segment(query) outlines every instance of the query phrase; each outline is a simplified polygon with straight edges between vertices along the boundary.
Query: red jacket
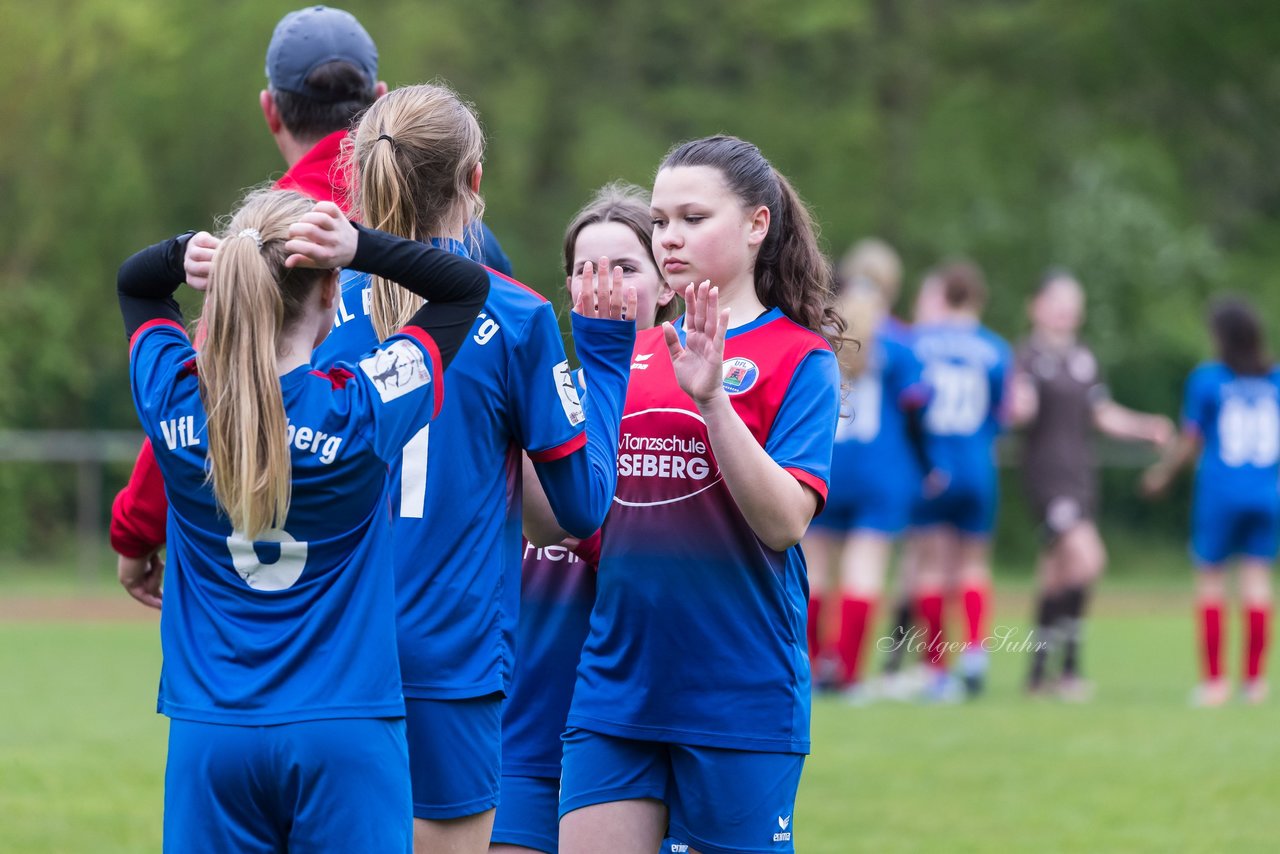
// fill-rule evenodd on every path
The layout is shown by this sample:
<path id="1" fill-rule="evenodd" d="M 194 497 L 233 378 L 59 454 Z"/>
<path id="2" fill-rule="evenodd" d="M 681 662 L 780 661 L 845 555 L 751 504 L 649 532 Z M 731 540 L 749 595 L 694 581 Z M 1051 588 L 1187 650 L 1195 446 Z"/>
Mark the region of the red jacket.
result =
<path id="1" fill-rule="evenodd" d="M 110 533 L 111 546 L 119 554 L 132 558 L 144 557 L 164 545 L 166 539 L 166 523 L 168 504 L 162 476 L 149 441 L 145 439 L 129 481 L 113 500 Z M 275 183 L 274 188 L 296 190 L 319 201 L 331 200 L 345 212 L 349 210 L 347 172 L 340 160 L 342 144 L 349 134 L 345 130 L 335 132 L 321 139 Z"/>

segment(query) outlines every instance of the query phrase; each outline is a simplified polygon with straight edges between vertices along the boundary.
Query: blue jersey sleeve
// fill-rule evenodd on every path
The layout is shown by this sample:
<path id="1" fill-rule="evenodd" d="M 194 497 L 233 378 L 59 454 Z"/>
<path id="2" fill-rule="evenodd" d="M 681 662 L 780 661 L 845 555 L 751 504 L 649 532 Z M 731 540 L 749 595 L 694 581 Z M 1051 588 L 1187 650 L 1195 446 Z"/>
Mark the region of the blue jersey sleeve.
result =
<path id="1" fill-rule="evenodd" d="M 996 344 L 999 356 L 990 373 L 990 398 L 991 416 L 1000 427 L 1007 421 L 1005 409 L 1008 398 L 1007 387 L 1012 380 L 1013 372 L 1013 356 L 1011 348 L 1002 340 L 996 339 Z"/>
<path id="2" fill-rule="evenodd" d="M 130 364 L 131 390 L 136 408 L 145 432 L 154 442 L 153 427 L 159 421 L 153 416 L 163 414 L 176 387 L 175 379 L 181 371 L 194 372 L 195 351 L 186 332 L 180 324 L 166 318 L 145 322 L 133 335 L 130 344 Z"/>
<path id="3" fill-rule="evenodd" d="M 585 538 L 598 529 L 612 504 L 617 482 L 617 454 L 621 419 L 628 388 L 631 356 L 635 339 L 635 324 L 631 322 L 586 318 L 573 313 L 571 320 L 574 338 L 588 384 L 581 398 L 586 427 L 585 442 L 569 454 L 550 459 L 529 454 L 559 526 L 575 537 Z M 565 382 L 573 383 L 565 362 Z"/>
<path id="4" fill-rule="evenodd" d="M 1184 393 L 1182 415 L 1184 426 L 1190 427 L 1204 436 L 1213 418 L 1209 378 L 1206 370 L 1202 367 L 1193 371 L 1188 378 Z"/>
<path id="5" fill-rule="evenodd" d="M 835 355 L 830 350 L 814 350 L 803 359 L 796 370 L 772 425 L 764 449 L 775 462 L 820 496 L 819 511 L 826 498 L 834 441 L 839 411 L 839 371 Z"/>
<path id="6" fill-rule="evenodd" d="M 913 351 L 908 347 L 897 341 L 886 339 L 884 343 L 888 366 L 889 390 L 900 409 L 906 410 L 920 408 L 926 404 L 930 395 L 929 389 L 923 378 L 923 366 Z"/>
<path id="7" fill-rule="evenodd" d="M 520 338 L 512 352 L 510 369 L 513 433 L 534 462 L 556 459 L 573 452 L 585 442 L 583 427 L 586 417 L 569 366 L 559 328 L 550 302 L 537 307 L 525 325 Z"/>
<path id="8" fill-rule="evenodd" d="M 389 464 L 398 464 L 405 444 L 438 414 L 444 395 L 444 375 L 439 354 L 434 342 L 426 332 L 415 327 L 406 327 L 349 368 L 341 365 L 330 373 L 346 379 L 346 388 L 352 393 L 351 408 L 352 417 L 366 421 L 366 433 L 376 456 Z"/>

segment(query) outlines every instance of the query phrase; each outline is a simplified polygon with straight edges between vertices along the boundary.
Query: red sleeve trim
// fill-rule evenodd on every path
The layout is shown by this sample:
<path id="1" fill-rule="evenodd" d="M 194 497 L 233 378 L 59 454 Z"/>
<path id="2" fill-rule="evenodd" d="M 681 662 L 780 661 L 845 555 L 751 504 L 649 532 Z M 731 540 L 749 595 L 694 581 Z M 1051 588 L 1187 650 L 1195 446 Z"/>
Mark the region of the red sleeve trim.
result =
<path id="1" fill-rule="evenodd" d="M 333 367 L 327 372 L 321 371 L 317 369 L 310 372 L 313 375 L 329 381 L 334 390 L 343 390 L 347 384 L 354 376 L 352 372 L 339 367 Z"/>
<path id="2" fill-rule="evenodd" d="M 182 325 L 172 320 L 161 318 L 157 318 L 148 321 L 141 325 L 134 333 L 131 337 L 129 345 L 130 353 L 142 335 L 151 329 L 163 326 L 167 326 L 176 329 L 185 336 L 187 335 L 186 331 Z"/>
<path id="3" fill-rule="evenodd" d="M 828 484 L 820 478 L 799 468 L 785 467 L 784 470 L 790 474 L 800 483 L 813 489 L 818 495 L 818 504 L 814 515 L 822 511 L 828 495 Z"/>
<path id="4" fill-rule="evenodd" d="M 436 342 L 426 330 L 415 326 L 405 326 L 398 332 L 415 339 L 425 350 L 431 362 L 434 402 L 432 418 L 436 418 L 441 410 L 444 398 L 444 369 L 441 356 Z"/>
<path id="5" fill-rule="evenodd" d="M 566 457 L 585 446 L 587 439 L 584 431 L 567 441 L 552 448 L 536 452 L 528 451 L 527 453 L 530 460 L 535 463 L 542 463 L 555 461 Z"/>

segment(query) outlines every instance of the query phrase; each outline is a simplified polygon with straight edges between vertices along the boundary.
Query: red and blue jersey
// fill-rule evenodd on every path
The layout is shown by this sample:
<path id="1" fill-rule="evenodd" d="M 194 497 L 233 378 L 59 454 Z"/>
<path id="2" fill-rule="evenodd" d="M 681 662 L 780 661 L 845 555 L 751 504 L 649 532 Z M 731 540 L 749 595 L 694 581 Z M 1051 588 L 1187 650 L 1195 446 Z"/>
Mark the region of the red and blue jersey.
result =
<path id="1" fill-rule="evenodd" d="M 561 544 L 539 548 L 525 541 L 522 565 L 522 593 L 517 636 L 515 666 L 510 693 L 503 712 L 502 773 L 516 776 L 560 777 L 563 733 L 573 691 L 577 668 L 595 600 L 599 535 L 584 541 L 568 540 Z"/>
<path id="2" fill-rule="evenodd" d="M 567 725 L 619 737 L 761 751 L 803 753 L 809 750 L 810 683 L 805 634 L 808 587 L 803 556 L 797 545 L 779 553 L 760 541 L 737 507 L 719 469 L 704 422 L 691 399 L 678 386 L 661 326 L 637 334 L 620 440 L 617 493 L 603 529 L 597 594 Z M 776 307 L 749 324 L 730 330 L 725 341 L 723 384 L 733 407 L 770 458 L 825 500 L 838 407 L 838 367 L 826 340 L 788 319 Z"/>
<path id="3" fill-rule="evenodd" d="M 391 561 L 391 521 L 386 502 L 387 466 L 399 459 L 403 445 L 439 411 L 443 392 L 442 368 L 433 340 L 410 326 L 376 349 L 322 373 L 303 366 L 280 377 L 292 467 L 292 497 L 284 524 L 249 542 L 221 513 L 207 479 L 207 421 L 198 386 L 195 353 L 184 330 L 174 321 L 154 320 L 142 326 L 133 337 L 130 363 L 133 397 L 144 431 L 154 447 L 168 495 L 168 561 L 160 632 L 164 654 L 158 709 L 170 717 L 211 723 L 265 725 L 325 718 L 403 716 L 404 708 L 394 628 L 395 590 Z"/>
<path id="4" fill-rule="evenodd" d="M 1199 433 L 1204 442 L 1196 477 L 1196 499 L 1243 505 L 1270 507 L 1276 503 L 1280 479 L 1280 368 L 1261 376 L 1240 376 L 1219 361 L 1200 365 L 1188 376 L 1182 414 L 1184 426 Z"/>
<path id="5" fill-rule="evenodd" d="M 1007 342 L 986 327 L 976 324 L 940 323 L 916 327 L 911 347 L 922 366 L 922 375 L 932 394 L 925 411 L 924 425 L 932 463 L 948 474 L 953 484 L 994 482 L 994 444 L 1001 430 L 1006 385 L 1012 374 L 1012 352 Z"/>
<path id="6" fill-rule="evenodd" d="M 397 627 L 405 696 L 430 699 L 461 699 L 508 691 L 520 592 L 521 494 L 521 451 L 537 462 L 561 459 L 585 445 L 584 412 L 569 368 L 553 306 L 524 285 L 492 271 L 489 298 L 449 371 L 450 395 L 437 419 L 408 438 L 393 463 L 390 488 L 397 591 Z M 369 279 L 364 275 L 346 277 L 334 331 L 317 352 L 317 364 L 343 358 L 376 337 L 369 314 Z M 460 243 L 435 241 L 458 254 L 466 254 Z"/>

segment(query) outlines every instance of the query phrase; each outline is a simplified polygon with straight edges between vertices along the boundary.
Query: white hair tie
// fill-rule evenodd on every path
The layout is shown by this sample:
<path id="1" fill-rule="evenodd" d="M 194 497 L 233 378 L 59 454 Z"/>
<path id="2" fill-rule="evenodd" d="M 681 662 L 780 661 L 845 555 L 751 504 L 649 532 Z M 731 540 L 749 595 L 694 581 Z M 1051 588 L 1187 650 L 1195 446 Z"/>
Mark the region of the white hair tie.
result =
<path id="1" fill-rule="evenodd" d="M 249 237 L 254 240 L 259 250 L 261 250 L 263 246 L 263 241 L 259 230 L 255 228 L 249 227 L 241 230 L 237 236 L 244 237 Z"/>

